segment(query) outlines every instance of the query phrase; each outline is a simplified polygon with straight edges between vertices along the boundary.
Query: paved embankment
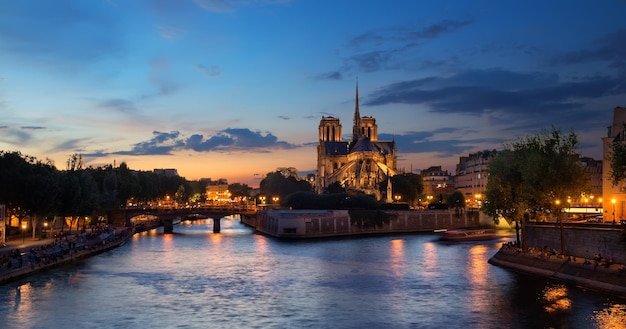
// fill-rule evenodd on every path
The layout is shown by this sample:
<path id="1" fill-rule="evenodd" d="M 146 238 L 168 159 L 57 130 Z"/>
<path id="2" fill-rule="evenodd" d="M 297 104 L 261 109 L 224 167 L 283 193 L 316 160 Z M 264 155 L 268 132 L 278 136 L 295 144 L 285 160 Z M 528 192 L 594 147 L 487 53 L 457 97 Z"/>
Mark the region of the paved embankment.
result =
<path id="1" fill-rule="evenodd" d="M 518 249 L 504 246 L 489 261 L 490 264 L 505 267 L 522 273 L 551 278 L 585 287 L 589 289 L 601 291 L 616 295 L 626 299 L 626 267 L 622 264 L 612 264 L 606 260 L 600 261 L 584 259 L 585 258 L 547 256 L 547 254 L 536 250 L 523 253 Z"/>
<path id="2" fill-rule="evenodd" d="M 18 248 L 3 251 L 0 255 L 0 284 L 21 279 L 29 276 L 33 274 L 41 272 L 104 252 L 120 246 L 129 238 L 133 235 L 129 229 L 116 229 L 105 233 L 101 233 L 92 238 L 86 239 L 79 238 L 78 236 L 65 240 L 59 240 L 53 243 L 45 244 L 33 242 L 31 245 L 23 244 Z"/>

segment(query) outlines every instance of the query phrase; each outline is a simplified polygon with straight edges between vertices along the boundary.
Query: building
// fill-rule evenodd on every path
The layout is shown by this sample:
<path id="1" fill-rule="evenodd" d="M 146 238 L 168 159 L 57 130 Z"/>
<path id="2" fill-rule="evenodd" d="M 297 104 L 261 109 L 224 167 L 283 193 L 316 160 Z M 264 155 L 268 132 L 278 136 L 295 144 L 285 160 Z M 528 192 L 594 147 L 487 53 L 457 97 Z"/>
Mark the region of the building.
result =
<path id="1" fill-rule="evenodd" d="M 429 202 L 453 193 L 455 189 L 455 185 L 450 174 L 447 170 L 443 170 L 441 166 L 432 166 L 427 169 L 421 170 L 420 174 L 422 178 L 424 186 L 423 194 L 424 194 Z"/>
<path id="2" fill-rule="evenodd" d="M 609 221 L 618 220 L 626 217 L 624 213 L 626 208 L 626 182 L 623 180 L 614 185 L 611 176 L 611 160 L 613 157 L 613 143 L 626 143 L 626 108 L 622 107 L 616 107 L 614 108 L 612 125 L 607 127 L 607 136 L 602 138 L 603 148 L 602 175 L 602 202 L 604 221 Z"/>
<path id="3" fill-rule="evenodd" d="M 172 169 L 168 168 L 166 169 L 155 169 L 154 168 L 153 173 L 164 176 L 169 177 L 175 177 L 179 176 L 177 170 L 178 169 Z"/>
<path id="4" fill-rule="evenodd" d="M 602 175 L 603 171 L 603 161 L 587 157 L 581 157 L 580 159 L 587 182 L 587 186 L 589 187 L 588 194 L 583 195 L 578 205 L 586 207 L 598 207 L 602 201 L 602 195 L 603 179 Z"/>
<path id="5" fill-rule="evenodd" d="M 229 202 L 231 199 L 231 194 L 228 188 L 230 186 L 225 178 L 221 178 L 217 180 L 205 179 L 206 183 L 206 198 L 207 202 L 212 203 L 220 203 Z"/>
<path id="6" fill-rule="evenodd" d="M 388 202 L 392 202 L 391 189 L 391 183 L 387 184 L 386 192 L 380 192 L 381 185 L 396 173 L 397 153 L 395 141 L 384 141 L 378 140 L 378 128 L 374 117 L 361 117 L 359 110 L 358 85 L 357 83 L 352 135 L 351 140 L 342 140 L 342 126 L 338 118 L 330 117 L 322 117 L 319 126 L 319 143 L 317 149 L 317 167 L 315 185 L 317 193 L 323 193 L 326 188 L 332 184 L 338 183 L 349 192 L 356 193 L 362 193 L 376 196 L 377 201 L 384 199 Z"/>
<path id="7" fill-rule="evenodd" d="M 467 206 L 474 208 L 480 208 L 488 182 L 488 171 L 489 161 L 497 154 L 497 150 L 485 150 L 460 157 L 459 162 L 456 168 L 455 181 L 456 189 L 462 192 L 465 198 Z"/>

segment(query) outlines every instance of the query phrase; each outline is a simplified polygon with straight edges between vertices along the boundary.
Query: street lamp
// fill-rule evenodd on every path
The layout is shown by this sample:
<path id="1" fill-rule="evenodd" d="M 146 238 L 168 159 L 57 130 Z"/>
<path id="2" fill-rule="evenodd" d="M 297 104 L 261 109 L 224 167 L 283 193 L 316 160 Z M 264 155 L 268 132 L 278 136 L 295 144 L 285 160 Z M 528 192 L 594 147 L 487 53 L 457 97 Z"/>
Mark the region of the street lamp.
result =
<path id="1" fill-rule="evenodd" d="M 277 204 L 279 200 L 279 197 L 278 196 L 274 196 L 272 199 L 274 204 Z"/>
<path id="2" fill-rule="evenodd" d="M 560 236 L 561 242 L 561 254 L 565 256 L 566 251 L 565 244 L 565 240 L 563 223 L 562 214 L 561 215 L 562 210 L 560 207 L 560 200 L 556 200 L 555 203 L 556 203 L 558 210 L 557 208 L 558 213 L 557 215 L 559 223 Z"/>
<path id="3" fill-rule="evenodd" d="M 399 195 L 395 195 L 394 198 L 396 202 L 399 202 L 401 198 L 401 196 Z"/>
<path id="4" fill-rule="evenodd" d="M 613 198 L 611 201 L 612 205 L 612 222 L 615 223 L 615 207 L 616 199 Z"/>
<path id="5" fill-rule="evenodd" d="M 45 239 L 47 237 L 46 234 L 46 230 L 48 226 L 48 222 L 47 221 L 43 223 L 43 227 L 41 236 L 42 235 Z"/>
<path id="6" fill-rule="evenodd" d="M 23 221 L 21 228 L 22 228 L 23 236 L 23 243 L 25 243 L 25 234 L 27 226 L 28 225 L 24 222 Z"/>

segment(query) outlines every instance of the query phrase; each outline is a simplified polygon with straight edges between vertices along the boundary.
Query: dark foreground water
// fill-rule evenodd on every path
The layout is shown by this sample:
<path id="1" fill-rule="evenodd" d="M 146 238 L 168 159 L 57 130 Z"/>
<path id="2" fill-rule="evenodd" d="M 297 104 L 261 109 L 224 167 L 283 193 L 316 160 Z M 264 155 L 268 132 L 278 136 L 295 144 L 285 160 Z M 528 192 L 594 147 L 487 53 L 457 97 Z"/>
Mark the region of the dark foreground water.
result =
<path id="1" fill-rule="evenodd" d="M 175 227 L 175 234 L 165 235 L 156 230 L 138 235 L 122 247 L 71 266 L 61 268 L 20 281 L 0 286 L 0 328 L 360 328 L 623 328 L 625 323 L 624 301 L 574 287 L 516 274 L 486 263 L 502 242 L 512 239 L 506 236 L 496 241 L 446 245 L 436 241 L 436 235 L 405 235 L 310 241 L 282 241 L 255 234 L 236 220 L 223 219 L 221 234 L 212 234 L 212 220 L 181 224 Z"/>

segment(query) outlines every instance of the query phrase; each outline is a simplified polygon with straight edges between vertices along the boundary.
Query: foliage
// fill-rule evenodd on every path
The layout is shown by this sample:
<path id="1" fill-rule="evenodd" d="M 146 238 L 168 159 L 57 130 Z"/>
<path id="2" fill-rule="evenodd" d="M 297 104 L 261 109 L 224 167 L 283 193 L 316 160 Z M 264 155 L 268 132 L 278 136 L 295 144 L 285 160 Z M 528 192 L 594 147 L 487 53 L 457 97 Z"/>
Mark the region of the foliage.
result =
<path id="1" fill-rule="evenodd" d="M 328 194 L 321 194 L 321 195 L 308 191 L 301 191 L 288 195 L 283 202 L 284 205 L 293 209 L 377 209 L 379 206 L 375 199 L 371 196 L 365 195 L 351 195 L 346 193 Z"/>
<path id="2" fill-rule="evenodd" d="M 22 218 L 29 215 L 34 222 L 39 217 L 55 215 L 71 217 L 80 217 L 96 215 L 104 215 L 107 211 L 124 206 L 130 201 L 137 202 L 157 201 L 167 195 L 173 196 L 178 202 L 186 202 L 193 195 L 203 196 L 206 188 L 206 182 L 189 182 L 182 177 L 161 175 L 150 171 L 133 171 L 123 162 L 116 168 L 110 165 L 96 168 L 83 168 L 81 155 L 77 154 L 71 155 L 67 162 L 67 170 L 58 171 L 50 160 L 44 162 L 17 152 L 0 151 L 0 198 L 7 206 L 8 215 Z M 248 188 L 242 183 L 242 189 Z"/>
<path id="3" fill-rule="evenodd" d="M 327 186 L 324 190 L 324 193 L 330 194 L 343 193 L 346 191 L 345 189 L 340 182 L 336 181 Z"/>
<path id="4" fill-rule="evenodd" d="M 465 198 L 462 192 L 457 190 L 458 191 L 455 191 L 451 194 L 447 196 L 446 203 L 447 203 L 449 207 L 453 208 L 458 212 L 465 207 Z"/>
<path id="5" fill-rule="evenodd" d="M 283 172 L 277 170 L 277 171 L 269 173 L 266 176 L 260 183 L 260 194 L 269 197 L 279 196 L 280 200 L 284 200 L 287 195 L 300 191 L 312 191 L 312 186 L 307 180 L 300 180 L 291 174 L 286 176 Z"/>
<path id="6" fill-rule="evenodd" d="M 352 226 L 353 225 L 366 228 L 373 227 L 381 227 L 385 225 L 389 224 L 392 216 L 384 211 L 378 210 L 350 210 L 349 213 Z"/>
<path id="7" fill-rule="evenodd" d="M 557 213 L 561 211 L 568 197 L 577 197 L 587 190 L 584 172 L 576 152 L 578 144 L 576 133 L 563 134 L 560 130 L 553 127 L 552 131 L 521 139 L 505 147 L 505 151 L 501 152 L 489 162 L 489 179 L 486 194 L 486 201 L 483 206 L 482 210 L 495 218 L 499 215 L 512 220 L 522 220 L 524 213 L 535 214 L 539 212 L 546 212 Z"/>
<path id="8" fill-rule="evenodd" d="M 250 197 L 250 194 L 252 190 L 253 189 L 246 184 L 236 183 L 232 183 L 234 184 L 229 184 L 228 189 L 232 196 L 235 197 Z"/>
<path id="9" fill-rule="evenodd" d="M 402 200 L 412 205 L 415 205 L 420 195 L 424 189 L 424 184 L 422 176 L 417 174 L 412 173 L 396 174 L 390 178 L 392 185 L 392 197 L 397 195 L 401 196 L 401 200 Z M 386 190 L 386 182 L 384 182 L 381 187 Z"/>
<path id="10" fill-rule="evenodd" d="M 612 152 L 610 158 L 610 164 L 611 170 L 610 175 L 613 186 L 617 186 L 621 180 L 626 179 L 626 142 L 615 140 L 612 145 Z"/>

